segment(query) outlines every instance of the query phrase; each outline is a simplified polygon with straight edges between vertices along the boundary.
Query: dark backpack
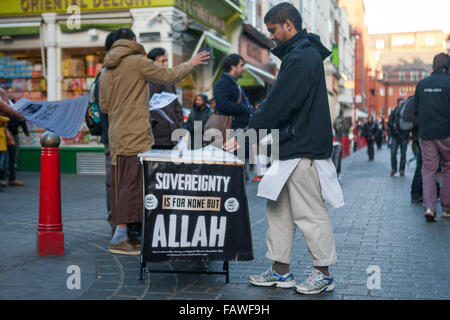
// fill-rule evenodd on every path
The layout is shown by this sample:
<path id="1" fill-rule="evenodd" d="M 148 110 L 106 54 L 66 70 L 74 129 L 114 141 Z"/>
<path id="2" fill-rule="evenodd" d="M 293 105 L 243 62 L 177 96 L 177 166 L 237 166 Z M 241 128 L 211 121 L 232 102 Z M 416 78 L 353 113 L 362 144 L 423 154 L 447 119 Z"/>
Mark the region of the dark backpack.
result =
<path id="1" fill-rule="evenodd" d="M 89 101 L 89 105 L 87 109 L 85 117 L 85 121 L 91 135 L 98 136 L 102 135 L 102 129 L 100 117 L 100 110 L 98 101 L 99 91 L 99 81 L 101 72 L 99 72 L 95 80 L 90 88 L 89 94 L 90 98 Z"/>
<path id="2" fill-rule="evenodd" d="M 401 104 L 396 113 L 396 117 L 395 121 L 398 129 L 402 131 L 409 131 L 413 129 L 416 125 L 416 118 L 414 114 L 414 101 L 413 97 L 410 97 Z"/>

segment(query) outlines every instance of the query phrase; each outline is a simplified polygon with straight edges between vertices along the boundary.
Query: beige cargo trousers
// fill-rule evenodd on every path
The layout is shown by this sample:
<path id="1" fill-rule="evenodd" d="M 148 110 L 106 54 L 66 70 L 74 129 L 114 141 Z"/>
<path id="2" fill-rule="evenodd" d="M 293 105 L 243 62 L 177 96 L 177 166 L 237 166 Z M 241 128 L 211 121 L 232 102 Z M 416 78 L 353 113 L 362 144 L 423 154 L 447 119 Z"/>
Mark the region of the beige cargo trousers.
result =
<path id="1" fill-rule="evenodd" d="M 266 239 L 267 249 L 266 257 L 274 261 L 289 264 L 291 263 L 292 252 L 297 225 L 302 232 L 304 238 L 314 266 L 321 267 L 332 265 L 337 263 L 336 251 L 333 232 L 330 219 L 327 208 L 322 197 L 320 183 L 318 173 L 314 161 L 303 157 L 285 184 L 276 201 L 267 200 L 266 214 L 269 226 Z"/>

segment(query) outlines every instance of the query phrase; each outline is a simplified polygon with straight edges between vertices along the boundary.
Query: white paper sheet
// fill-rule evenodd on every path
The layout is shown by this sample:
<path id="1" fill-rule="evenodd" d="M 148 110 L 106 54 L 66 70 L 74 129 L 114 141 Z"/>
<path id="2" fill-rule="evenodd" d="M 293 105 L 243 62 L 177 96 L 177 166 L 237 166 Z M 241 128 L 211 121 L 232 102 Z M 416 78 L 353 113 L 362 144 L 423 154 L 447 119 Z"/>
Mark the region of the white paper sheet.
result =
<path id="1" fill-rule="evenodd" d="M 265 198 L 274 201 L 276 201 L 283 187 L 298 164 L 301 160 L 299 157 L 298 159 L 286 160 L 283 161 L 275 160 L 265 174 L 259 184 L 258 189 L 257 196 Z"/>
<path id="2" fill-rule="evenodd" d="M 297 166 L 301 159 L 302 158 L 280 161 L 275 161 L 263 177 L 258 187 L 257 196 L 276 201 L 285 184 Z M 326 204 L 333 208 L 338 208 L 344 206 L 344 200 L 343 193 L 338 180 L 334 164 L 329 158 L 325 160 L 315 160 L 315 165 L 318 173 L 322 197 Z"/>
<path id="3" fill-rule="evenodd" d="M 152 111 L 157 109 L 161 109 L 167 106 L 175 100 L 178 96 L 175 94 L 170 93 L 166 92 L 162 91 L 164 92 L 153 94 L 152 98 L 150 99 L 149 104 L 151 108 L 150 110 Z"/>
<path id="4" fill-rule="evenodd" d="M 172 124 L 174 123 L 172 119 L 163 111 L 161 109 L 166 107 L 175 100 L 178 96 L 175 94 L 170 93 L 166 92 L 162 91 L 164 92 L 154 94 L 149 102 L 150 107 L 149 110 L 152 111 L 159 113 L 161 116 Z"/>

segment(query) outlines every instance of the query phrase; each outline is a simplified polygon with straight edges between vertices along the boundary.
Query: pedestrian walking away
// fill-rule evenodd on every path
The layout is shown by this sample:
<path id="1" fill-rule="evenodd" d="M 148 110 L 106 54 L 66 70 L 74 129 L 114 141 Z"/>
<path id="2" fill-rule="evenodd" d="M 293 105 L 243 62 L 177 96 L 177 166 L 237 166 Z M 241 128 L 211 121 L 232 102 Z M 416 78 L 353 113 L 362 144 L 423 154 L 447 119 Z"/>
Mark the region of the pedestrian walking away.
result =
<path id="1" fill-rule="evenodd" d="M 330 160 L 333 142 L 332 127 L 327 94 L 323 60 L 332 53 L 322 45 L 319 37 L 302 29 L 302 19 L 298 10 L 289 3 L 282 3 L 275 6 L 266 14 L 264 21 L 270 34 L 270 39 L 278 45 L 272 52 L 281 60 L 280 73 L 268 96 L 251 118 L 249 124 L 249 129 L 280 129 L 279 169 L 275 175 L 265 175 L 259 185 L 258 194 L 268 199 L 266 210 L 268 225 L 266 244 L 267 248 L 266 257 L 273 261 L 273 265 L 264 273 L 249 276 L 248 281 L 255 286 L 272 286 L 284 288 L 295 288 L 296 292 L 304 294 L 316 294 L 333 290 L 335 286 L 335 280 L 328 267 L 336 263 L 337 259 L 333 233 L 327 207 L 321 194 L 321 187 L 319 175 L 319 163 L 324 160 L 335 177 L 334 182 L 338 184 L 335 167 Z M 297 285 L 290 268 L 291 258 L 297 226 L 301 229 L 313 262 L 313 267 L 307 280 Z M 225 146 L 228 151 L 237 143 L 229 140 Z"/>
<path id="2" fill-rule="evenodd" d="M 363 124 L 362 134 L 365 139 L 366 139 L 367 145 L 367 152 L 369 157 L 369 161 L 373 161 L 374 159 L 374 144 L 378 129 L 376 124 L 373 120 L 373 116 L 369 116 L 367 122 Z"/>
<path id="3" fill-rule="evenodd" d="M 380 119 L 376 122 L 377 128 L 377 133 L 376 131 L 375 141 L 377 145 L 377 149 L 380 150 L 382 147 L 383 141 L 385 137 L 384 132 L 385 132 L 384 119 Z"/>
<path id="4" fill-rule="evenodd" d="M 397 101 L 397 106 L 391 113 L 389 117 L 388 124 L 389 135 L 390 135 L 392 141 L 391 148 L 391 176 L 395 176 L 399 168 L 400 176 L 404 176 L 405 169 L 406 163 L 406 155 L 408 143 L 408 140 L 410 132 L 403 130 L 399 127 L 399 122 L 398 111 L 405 99 L 399 98 Z M 398 150 L 400 147 L 400 163 L 398 166 L 397 156 Z"/>
<path id="5" fill-rule="evenodd" d="M 417 85 L 414 97 L 414 105 L 415 113 L 418 118 L 419 128 L 419 139 L 422 161 L 423 205 L 425 212 L 425 217 L 428 222 L 437 221 L 436 206 L 437 195 L 436 182 L 436 173 L 441 162 L 442 170 L 442 182 L 440 190 L 440 201 L 442 208 L 442 218 L 450 218 L 450 73 L 450 55 L 442 53 L 435 56 L 433 60 L 433 73 L 428 77 L 420 81 Z"/>
<path id="6" fill-rule="evenodd" d="M 348 135 L 350 128 L 349 122 L 347 120 L 344 116 L 344 113 L 342 108 L 341 108 L 338 115 L 333 123 L 334 135 L 335 139 L 336 137 L 336 142 L 340 143 L 340 147 L 337 147 L 338 153 L 337 155 L 334 155 L 336 159 L 335 162 L 336 166 L 337 174 L 340 174 L 341 170 L 341 163 L 342 159 L 343 147 L 342 143 L 343 139 L 342 138 L 346 139 Z"/>

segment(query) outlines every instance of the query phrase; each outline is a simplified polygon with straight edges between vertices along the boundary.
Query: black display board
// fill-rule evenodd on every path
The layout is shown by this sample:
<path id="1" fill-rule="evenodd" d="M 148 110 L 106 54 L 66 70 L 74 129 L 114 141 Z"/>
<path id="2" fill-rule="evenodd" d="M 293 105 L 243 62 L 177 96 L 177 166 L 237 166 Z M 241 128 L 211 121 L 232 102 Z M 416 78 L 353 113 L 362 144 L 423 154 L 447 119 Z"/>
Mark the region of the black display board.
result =
<path id="1" fill-rule="evenodd" d="M 141 256 L 142 267 L 144 270 L 147 262 L 206 261 L 247 261 L 253 259 L 253 249 L 247 199 L 243 175 L 243 165 L 220 163 L 179 163 L 157 159 L 147 159 L 143 161 L 144 201 L 143 233 L 142 237 Z"/>

